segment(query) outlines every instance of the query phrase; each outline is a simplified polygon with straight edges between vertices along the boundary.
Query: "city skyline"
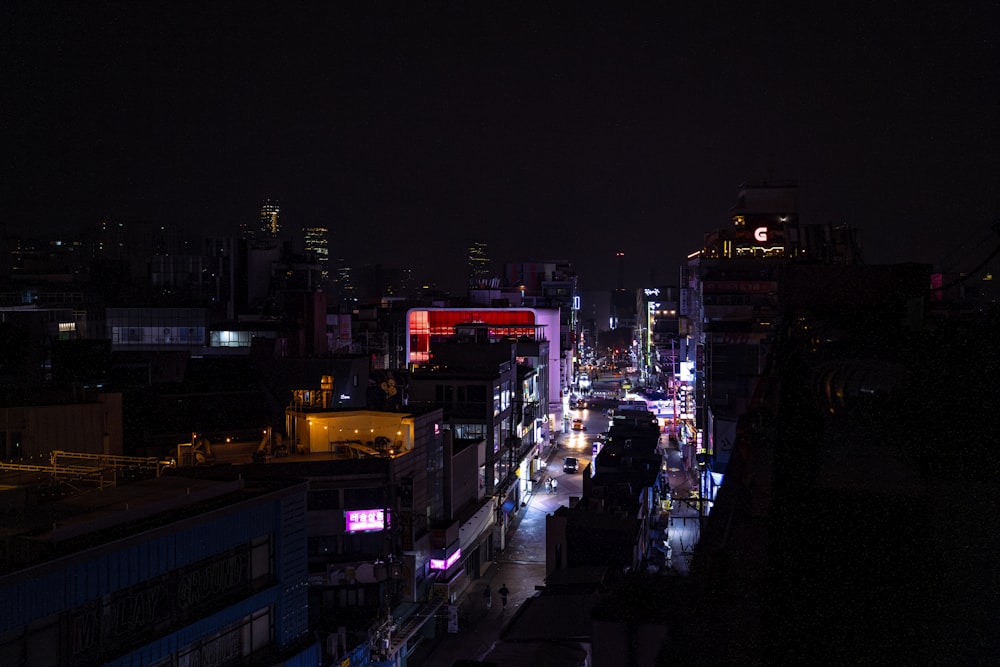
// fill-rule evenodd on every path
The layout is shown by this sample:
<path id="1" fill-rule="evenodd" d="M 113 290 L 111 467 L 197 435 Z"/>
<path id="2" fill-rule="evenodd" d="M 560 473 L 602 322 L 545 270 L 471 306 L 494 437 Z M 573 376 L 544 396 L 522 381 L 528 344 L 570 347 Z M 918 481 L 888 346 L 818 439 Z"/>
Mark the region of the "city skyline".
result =
<path id="1" fill-rule="evenodd" d="M 725 226 L 741 182 L 797 180 L 802 224 L 852 225 L 861 229 L 867 262 L 921 261 L 953 270 L 977 264 L 983 232 L 996 220 L 1000 163 L 999 11 L 995 2 L 952 5 L 738 8 L 714 16 L 711 9 L 625 8 L 604 4 L 439 7 L 311 6 L 296 12 L 272 10 L 261 4 L 164 7 L 148 4 L 4 6 L 9 38 L 2 51 L 2 83 L 9 96 L 3 129 L 10 157 L 1 174 L 8 232 L 57 235 L 105 220 L 177 225 L 234 236 L 240 224 L 254 224 L 267 197 L 280 203 L 283 228 L 325 227 L 331 230 L 331 256 L 350 256 L 353 263 L 427 268 L 433 278 L 458 289 L 465 280 L 466 238 L 482 239 L 496 259 L 571 257 L 586 289 L 616 282 L 616 251 L 626 252 L 628 285 L 673 281 L 673 271 L 711 230 Z"/>

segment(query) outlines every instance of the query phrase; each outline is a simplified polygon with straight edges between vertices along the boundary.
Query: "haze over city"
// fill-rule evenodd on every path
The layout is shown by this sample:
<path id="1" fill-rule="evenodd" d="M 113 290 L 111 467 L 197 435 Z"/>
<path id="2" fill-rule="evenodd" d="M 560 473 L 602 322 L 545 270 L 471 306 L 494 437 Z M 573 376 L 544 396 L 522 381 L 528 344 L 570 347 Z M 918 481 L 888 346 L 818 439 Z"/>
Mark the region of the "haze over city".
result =
<path id="1" fill-rule="evenodd" d="M 409 266 L 452 288 L 460 288 L 464 248 L 471 238 L 487 241 L 496 259 L 563 257 L 573 261 L 587 290 L 616 282 L 614 251 L 626 252 L 628 285 L 676 280 L 675 266 L 701 244 L 704 233 L 724 224 L 740 182 L 770 179 L 798 182 L 802 222 L 846 224 L 862 228 L 867 262 L 931 262 L 952 270 L 976 263 L 976 241 L 996 218 L 1000 167 L 1000 22 L 997 2 L 745 5 L 736 7 L 619 6 L 613 3 L 323 4 L 296 8 L 252 3 L 5 3 L 0 78 L 5 93 L 3 189 L 8 233 L 67 234 L 99 220 L 144 221 L 224 234 L 255 218 L 265 197 L 277 200 L 289 229 L 318 224 L 331 228 L 333 252 L 361 263 Z"/>

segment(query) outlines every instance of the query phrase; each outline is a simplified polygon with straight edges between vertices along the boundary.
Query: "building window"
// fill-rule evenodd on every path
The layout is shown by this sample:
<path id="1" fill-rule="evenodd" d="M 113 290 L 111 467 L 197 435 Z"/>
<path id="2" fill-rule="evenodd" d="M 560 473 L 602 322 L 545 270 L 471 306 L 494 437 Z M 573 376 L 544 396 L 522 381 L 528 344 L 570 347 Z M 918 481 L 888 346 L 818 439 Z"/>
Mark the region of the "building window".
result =
<path id="1" fill-rule="evenodd" d="M 251 556 L 250 560 L 251 574 L 251 580 L 256 581 L 263 578 L 269 578 L 273 572 L 273 559 L 270 536 L 263 536 L 253 541 L 251 547 Z"/>
<path id="2" fill-rule="evenodd" d="M 486 437 L 486 425 L 482 423 L 463 423 L 453 425 L 453 431 L 455 439 L 482 439 Z"/>

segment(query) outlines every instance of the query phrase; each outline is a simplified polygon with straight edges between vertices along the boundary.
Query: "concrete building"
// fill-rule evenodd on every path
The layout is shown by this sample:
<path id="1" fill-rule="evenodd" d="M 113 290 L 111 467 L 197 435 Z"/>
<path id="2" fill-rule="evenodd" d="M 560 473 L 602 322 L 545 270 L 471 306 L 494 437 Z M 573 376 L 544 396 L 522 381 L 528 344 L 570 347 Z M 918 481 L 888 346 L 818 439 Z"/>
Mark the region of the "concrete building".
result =
<path id="1" fill-rule="evenodd" d="M 47 461 L 52 450 L 64 450 L 92 454 L 121 455 L 123 451 L 123 419 L 122 396 L 121 392 L 102 392 L 91 390 L 74 392 L 49 391 L 23 392 L 17 396 L 9 395 L 0 399 L 3 416 L 0 425 L 0 461 Z"/>
<path id="2" fill-rule="evenodd" d="M 248 466 L 243 474 L 253 476 L 299 478 L 309 481 L 307 523 L 311 608 L 315 627 L 321 628 L 330 645 L 342 647 L 335 651 L 327 647 L 328 659 L 340 659 L 359 644 L 369 648 L 370 654 L 384 661 L 408 654 L 419 640 L 423 628 L 447 596 L 437 594 L 448 568 L 438 568 L 439 554 L 451 545 L 438 541 L 437 530 L 446 519 L 444 496 L 447 450 L 441 408 L 411 409 L 400 412 L 337 409 L 319 404 L 292 403 L 287 410 L 288 431 L 298 444 L 298 455 L 272 459 L 266 465 Z"/>
<path id="3" fill-rule="evenodd" d="M 560 331 L 560 311 L 546 308 L 438 308 L 411 308 L 406 314 L 405 339 L 406 361 L 408 368 L 413 369 L 429 361 L 432 340 L 455 336 L 455 326 L 465 324 L 484 323 L 488 325 L 487 338 L 492 339 L 511 337 L 518 339 L 525 337 L 529 340 L 545 340 L 549 342 L 547 359 L 538 358 L 540 372 L 544 361 L 544 371 L 548 376 L 545 386 L 548 417 L 550 425 L 562 422 L 568 399 L 569 380 L 572 376 L 572 359 L 562 355 L 559 346 L 553 344 L 554 331 Z"/>
<path id="4" fill-rule="evenodd" d="M 12 483 L 8 474 L 1 486 L 3 550 L 0 562 L 0 665 L 153 665 L 234 664 L 249 659 L 290 667 L 316 666 L 320 649 L 308 630 L 304 514 L 306 484 L 299 482 L 223 482 L 166 476 L 90 493 L 73 493 L 42 504 L 36 491 L 50 482 L 41 475 L 30 484 Z"/>

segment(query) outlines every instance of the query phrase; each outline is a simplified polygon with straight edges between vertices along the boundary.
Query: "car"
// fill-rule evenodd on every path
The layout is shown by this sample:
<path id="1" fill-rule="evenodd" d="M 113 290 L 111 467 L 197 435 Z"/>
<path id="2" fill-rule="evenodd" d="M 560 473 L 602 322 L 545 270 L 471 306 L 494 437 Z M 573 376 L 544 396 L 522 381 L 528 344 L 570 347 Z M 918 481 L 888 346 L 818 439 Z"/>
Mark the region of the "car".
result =
<path id="1" fill-rule="evenodd" d="M 579 460 L 575 457 L 565 457 L 564 460 L 563 469 L 565 473 L 574 473 L 578 472 L 579 464 Z"/>
<path id="2" fill-rule="evenodd" d="M 576 409 L 586 409 L 587 407 L 587 403 L 585 399 L 580 399 L 576 401 L 575 406 Z"/>
<path id="3" fill-rule="evenodd" d="M 582 420 L 583 419 L 574 419 L 572 423 L 572 430 L 577 431 L 586 431 L 586 426 Z"/>

